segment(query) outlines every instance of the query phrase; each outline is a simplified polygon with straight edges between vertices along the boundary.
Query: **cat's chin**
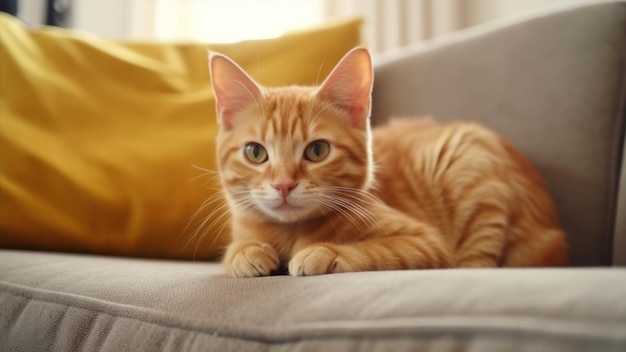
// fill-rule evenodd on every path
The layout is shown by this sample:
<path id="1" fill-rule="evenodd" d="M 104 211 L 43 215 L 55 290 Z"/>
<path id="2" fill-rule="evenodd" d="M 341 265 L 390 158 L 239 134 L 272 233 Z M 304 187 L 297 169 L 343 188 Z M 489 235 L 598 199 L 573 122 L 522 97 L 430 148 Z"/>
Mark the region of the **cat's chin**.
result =
<path id="1" fill-rule="evenodd" d="M 272 219 L 279 222 L 286 223 L 291 223 L 304 221 L 310 219 L 313 215 L 314 211 L 310 207 L 300 206 L 285 203 L 279 206 L 272 208 L 267 208 L 263 209 L 265 214 Z"/>

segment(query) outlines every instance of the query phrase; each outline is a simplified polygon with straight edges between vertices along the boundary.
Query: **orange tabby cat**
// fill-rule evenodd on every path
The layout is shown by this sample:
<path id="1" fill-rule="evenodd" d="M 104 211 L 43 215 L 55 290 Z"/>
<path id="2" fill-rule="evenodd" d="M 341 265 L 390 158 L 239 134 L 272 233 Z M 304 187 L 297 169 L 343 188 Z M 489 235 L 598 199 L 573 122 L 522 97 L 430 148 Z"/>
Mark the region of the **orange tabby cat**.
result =
<path id="1" fill-rule="evenodd" d="M 235 63 L 220 54 L 210 55 L 210 67 L 220 129 L 217 139 L 217 153 L 221 179 L 232 217 L 231 223 L 232 239 L 223 259 L 226 273 L 238 277 L 264 276 L 281 267 L 287 267 L 290 274 L 299 276 L 355 271 L 463 267 L 529 266 L 566 265 L 566 239 L 558 224 L 556 211 L 543 182 L 530 164 L 501 137 L 479 125 L 467 123 L 440 125 L 428 120 L 397 121 L 370 132 L 369 121 L 373 75 L 370 55 L 365 48 L 355 48 L 340 61 L 321 86 L 266 88 L 256 83 Z"/>

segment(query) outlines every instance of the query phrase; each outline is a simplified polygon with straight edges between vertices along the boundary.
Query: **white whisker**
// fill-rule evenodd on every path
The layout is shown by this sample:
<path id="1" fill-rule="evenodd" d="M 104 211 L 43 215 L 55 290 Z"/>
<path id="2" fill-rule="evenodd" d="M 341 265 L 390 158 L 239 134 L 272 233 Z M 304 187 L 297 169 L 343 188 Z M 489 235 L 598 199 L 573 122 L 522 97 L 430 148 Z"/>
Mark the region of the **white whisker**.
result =
<path id="1" fill-rule="evenodd" d="M 323 55 L 322 61 L 318 69 L 317 75 L 316 78 L 316 86 L 319 86 L 319 81 L 323 67 L 327 57 L 328 52 L 325 52 L 324 57 Z M 307 118 L 311 116 L 314 104 L 310 104 L 310 107 L 307 116 Z M 319 113 L 318 111 L 318 114 L 313 118 L 316 118 Z"/>
<path id="2" fill-rule="evenodd" d="M 202 167 L 194 164 L 191 164 L 192 167 L 209 174 L 218 174 L 219 176 L 219 171 L 205 168 Z"/>
<path id="3" fill-rule="evenodd" d="M 225 216 L 230 216 L 230 213 L 224 212 L 213 220 L 202 232 L 195 245 L 194 250 L 194 257 L 195 259 L 198 249 L 199 245 L 205 237 L 209 234 L 216 224 L 220 222 Z M 213 240 L 206 250 L 205 252 L 211 249 L 217 240 L 217 236 L 213 236 Z M 225 223 L 229 223 L 225 220 L 220 227 L 223 228 Z M 222 208 L 224 207 L 219 207 Z M 212 213 L 213 214 L 216 212 Z M 204 223 L 203 226 L 204 228 Z"/>
<path id="4" fill-rule="evenodd" d="M 315 85 L 317 86 L 319 85 L 319 81 L 321 74 L 321 72 L 325 63 L 327 57 L 328 51 L 326 51 L 323 56 L 322 61 L 318 69 L 317 75 L 316 78 Z"/>
<path id="5" fill-rule="evenodd" d="M 197 238 L 197 243 L 198 243 L 202 240 L 202 236 L 199 238 L 196 237 L 202 232 L 204 234 L 211 230 L 219 220 L 223 218 L 225 214 L 230 214 L 222 211 L 227 207 L 226 203 L 213 211 L 195 224 L 193 226 L 193 230 L 192 234 L 185 244 L 183 248 L 184 250 L 192 241 Z M 212 220 L 212 221 L 207 227 L 206 225 Z"/>
<path id="6" fill-rule="evenodd" d="M 259 117 L 264 118 L 263 110 L 256 97 L 244 83 L 238 80 L 235 80 L 235 82 L 239 84 L 243 87 L 244 87 L 254 101 L 259 113 Z"/>
<path id="7" fill-rule="evenodd" d="M 362 227 L 357 220 L 357 219 L 362 219 L 357 213 L 357 218 L 356 220 L 350 210 L 349 203 L 347 207 L 345 203 L 341 203 L 344 200 L 328 196 L 323 196 L 318 202 L 338 212 L 354 225 L 355 227 L 360 233 L 362 237 L 366 238 L 367 236 L 365 232 Z"/>
<path id="8" fill-rule="evenodd" d="M 313 123 L 318 117 L 318 116 L 327 109 L 333 106 L 333 104 L 329 103 L 325 103 L 322 107 L 310 120 Z M 311 114 L 312 109 L 309 113 L 309 117 Z"/>
<path id="9" fill-rule="evenodd" d="M 381 231 L 386 235 L 386 231 L 378 222 L 371 212 L 358 203 L 361 203 L 367 205 L 375 205 L 383 203 L 379 199 L 365 191 L 346 187 L 328 186 L 323 186 L 322 190 L 330 193 L 334 193 L 334 201 L 342 205 L 367 223 L 370 228 L 375 228 Z M 330 197 L 327 194 L 326 197 Z"/>

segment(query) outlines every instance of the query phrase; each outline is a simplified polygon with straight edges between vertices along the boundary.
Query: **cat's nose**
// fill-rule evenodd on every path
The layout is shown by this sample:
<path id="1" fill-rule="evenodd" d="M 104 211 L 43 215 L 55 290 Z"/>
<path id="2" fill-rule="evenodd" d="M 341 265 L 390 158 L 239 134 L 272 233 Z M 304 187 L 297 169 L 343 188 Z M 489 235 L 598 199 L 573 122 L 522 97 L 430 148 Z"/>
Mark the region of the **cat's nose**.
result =
<path id="1" fill-rule="evenodd" d="M 276 182 L 272 184 L 272 187 L 276 189 L 280 194 L 283 198 L 285 198 L 289 195 L 292 190 L 296 188 L 298 184 L 291 180 L 284 180 L 282 181 Z"/>

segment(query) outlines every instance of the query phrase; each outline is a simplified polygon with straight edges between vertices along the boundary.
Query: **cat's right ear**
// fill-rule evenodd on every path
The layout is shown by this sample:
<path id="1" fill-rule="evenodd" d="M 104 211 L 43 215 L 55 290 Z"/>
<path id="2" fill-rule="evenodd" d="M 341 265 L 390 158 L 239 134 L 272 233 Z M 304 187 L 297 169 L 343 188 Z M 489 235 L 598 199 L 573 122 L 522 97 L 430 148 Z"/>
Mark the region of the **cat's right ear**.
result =
<path id="1" fill-rule="evenodd" d="M 230 130 L 233 126 L 234 118 L 236 114 L 253 104 L 257 104 L 262 95 L 261 89 L 256 83 L 243 69 L 230 59 L 223 55 L 209 51 L 209 67 L 212 86 L 215 94 L 217 118 L 223 129 Z"/>
<path id="2" fill-rule="evenodd" d="M 346 54 L 334 68 L 320 87 L 317 93 L 319 97 L 331 103 L 336 107 L 348 114 L 351 123 L 353 127 L 365 128 L 368 126 L 371 109 L 371 99 L 373 79 L 372 61 L 368 50 L 363 47 L 357 47 Z"/>

